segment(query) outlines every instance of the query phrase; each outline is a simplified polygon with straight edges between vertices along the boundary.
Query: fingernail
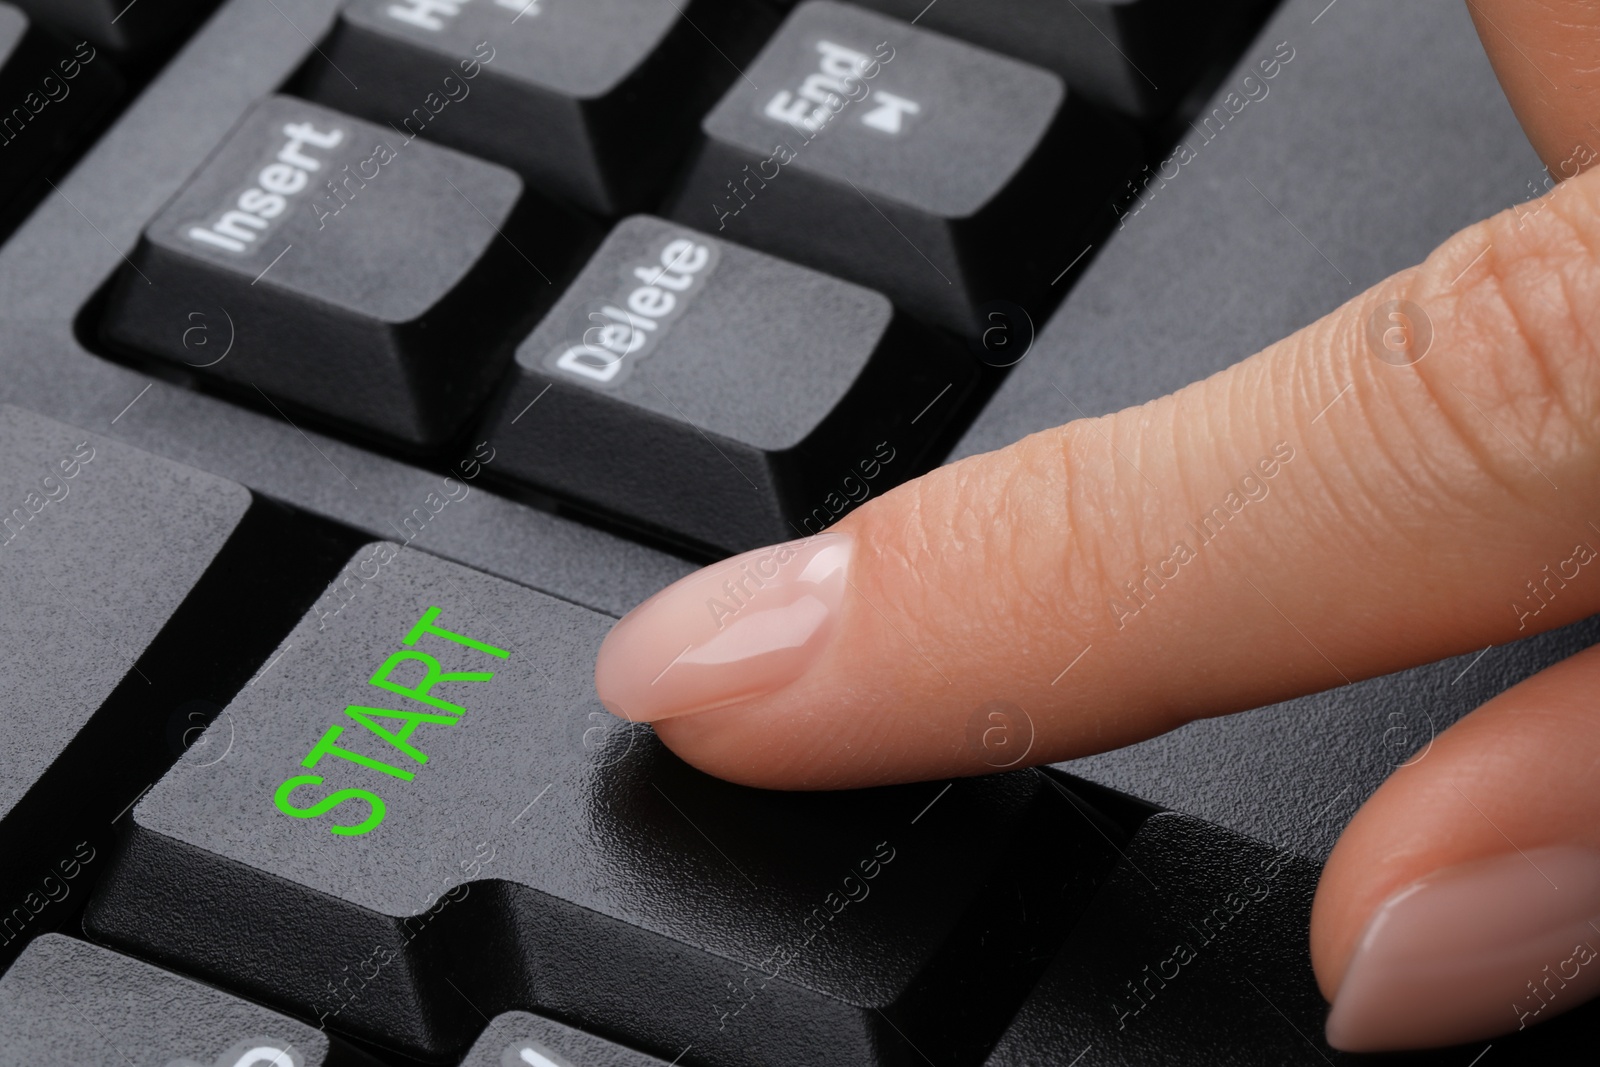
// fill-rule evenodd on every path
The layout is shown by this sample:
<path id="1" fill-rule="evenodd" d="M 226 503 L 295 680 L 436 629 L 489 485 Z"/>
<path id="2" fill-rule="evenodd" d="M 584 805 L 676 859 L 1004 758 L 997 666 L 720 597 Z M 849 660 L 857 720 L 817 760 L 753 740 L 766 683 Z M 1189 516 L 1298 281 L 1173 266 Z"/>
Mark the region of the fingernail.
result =
<path id="1" fill-rule="evenodd" d="M 1440 870 L 1388 898 L 1368 923 L 1337 993 L 1326 1026 L 1328 1044 L 1352 1052 L 1430 1047 L 1480 1040 L 1544 1022 L 1600 993 L 1600 852 L 1574 847 L 1552 847 L 1490 858 Z"/>
<path id="2" fill-rule="evenodd" d="M 659 593 L 625 616 L 605 639 L 597 659 L 595 679 L 600 700 L 613 713 L 635 721 L 651 721 L 716 708 L 773 692 L 799 679 L 814 664 L 828 644 L 844 600 L 853 542 L 848 534 L 828 533 L 742 554 L 692 574 Z"/>

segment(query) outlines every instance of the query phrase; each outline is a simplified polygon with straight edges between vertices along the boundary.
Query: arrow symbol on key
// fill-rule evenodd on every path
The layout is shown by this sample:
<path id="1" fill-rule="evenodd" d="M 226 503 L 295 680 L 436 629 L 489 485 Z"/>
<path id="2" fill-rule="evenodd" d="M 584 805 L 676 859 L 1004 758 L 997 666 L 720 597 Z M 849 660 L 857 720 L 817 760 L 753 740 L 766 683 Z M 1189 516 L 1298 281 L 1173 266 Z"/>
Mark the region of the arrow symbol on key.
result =
<path id="1" fill-rule="evenodd" d="M 905 115 L 914 115 L 920 113 L 920 105 L 914 101 L 880 90 L 874 96 L 877 106 L 862 117 L 862 122 L 868 126 L 890 134 L 899 134 L 902 129 Z"/>
<path id="2" fill-rule="evenodd" d="M 563 1067 L 532 1047 L 525 1045 L 519 1051 L 519 1058 L 530 1067 Z"/>

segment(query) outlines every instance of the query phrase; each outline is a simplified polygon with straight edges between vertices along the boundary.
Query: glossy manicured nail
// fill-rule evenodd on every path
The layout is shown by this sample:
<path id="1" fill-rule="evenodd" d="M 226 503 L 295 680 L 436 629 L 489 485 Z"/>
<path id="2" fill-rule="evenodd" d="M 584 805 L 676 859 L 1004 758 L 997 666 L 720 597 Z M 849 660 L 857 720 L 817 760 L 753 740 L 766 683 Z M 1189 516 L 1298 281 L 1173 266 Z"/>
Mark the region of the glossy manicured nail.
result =
<path id="1" fill-rule="evenodd" d="M 612 713 L 636 721 L 651 721 L 712 709 L 772 692 L 799 679 L 815 662 L 830 640 L 844 599 L 853 543 L 847 534 L 827 533 L 745 553 L 690 575 L 652 597 L 622 619 L 604 641 L 597 660 L 595 678 L 599 698 Z"/>
<path id="2" fill-rule="evenodd" d="M 1551 847 L 1489 858 L 1438 871 L 1392 896 L 1379 908 L 1364 931 L 1336 995 L 1325 1032 L 1330 1045 L 1349 1052 L 1429 1047 L 1481 1040 L 1543 1022 L 1600 993 L 1600 852 L 1573 847 Z"/>

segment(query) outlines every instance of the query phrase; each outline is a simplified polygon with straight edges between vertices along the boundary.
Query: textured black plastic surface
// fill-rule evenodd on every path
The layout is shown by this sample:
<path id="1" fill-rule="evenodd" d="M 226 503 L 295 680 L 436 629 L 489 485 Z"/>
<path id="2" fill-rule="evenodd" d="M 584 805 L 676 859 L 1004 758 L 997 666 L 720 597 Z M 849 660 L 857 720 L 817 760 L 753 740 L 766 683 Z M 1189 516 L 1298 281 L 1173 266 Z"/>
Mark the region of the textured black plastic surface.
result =
<path id="1" fill-rule="evenodd" d="M 966 349 L 909 321 L 877 293 L 660 219 L 638 216 L 620 223 L 537 329 L 517 348 L 517 370 L 490 433 L 501 453 L 495 471 L 682 538 L 735 552 L 819 531 L 855 504 L 924 470 L 923 458 L 960 413 L 984 366 Z"/>
<path id="2" fill-rule="evenodd" d="M 184 33 L 204 11 L 214 4 L 215 0 L 69 0 L 14 0 L 18 5 L 47 21 L 103 47 L 119 52 L 131 52 L 146 48 Z"/>
<path id="3" fill-rule="evenodd" d="M 580 3 L 481 0 L 457 6 L 418 0 L 353 0 L 345 5 L 324 61 L 308 64 L 306 92 L 334 107 L 378 121 L 405 124 L 431 138 L 515 168 L 536 187 L 608 216 L 642 206 L 659 193 L 692 143 L 696 123 L 775 22 L 759 4 L 701 0 L 584 0 Z M 481 79 L 469 85 L 451 67 L 474 54 L 487 56 Z"/>
<path id="4" fill-rule="evenodd" d="M 2 1067 L 83 1067 L 90 1064 L 122 1064 L 126 1067 L 363 1067 L 374 1062 L 310 1026 L 204 985 L 103 948 L 52 933 L 36 940 L 0 980 L 0 1060 Z"/>
<path id="5" fill-rule="evenodd" d="M 1046 1063 L 1070 1063 L 1081 1054 L 1085 1063 L 1134 1067 L 1171 1062 L 1174 1049 L 1227 1050 L 1224 1063 L 1272 1065 L 1310 1063 L 1334 1053 L 1320 1039 L 1325 1006 L 1311 973 L 1306 932 L 1318 868 L 1312 863 L 1185 816 L 1165 812 L 1151 817 L 1129 843 L 1119 864 L 986 1063 L 988 1067 L 1026 1067 Z"/>
<path id="6" fill-rule="evenodd" d="M 120 81 L 94 46 L 85 40 L 70 44 L 48 32 L 10 3 L 0 3 L 0 228 L 12 222 L 11 201 L 28 193 L 59 158 L 84 140 L 86 129 L 117 94 Z"/>
<path id="7" fill-rule="evenodd" d="M 535 1009 L 671 1060 L 692 1043 L 697 1059 L 727 1067 L 808 1063 L 912 1064 L 915 1046 L 944 1048 L 959 1063 L 980 1059 L 1114 857 L 1113 842 L 1061 786 L 1039 772 L 833 795 L 765 793 L 710 779 L 672 758 L 647 730 L 615 721 L 592 695 L 592 659 L 610 619 L 423 554 L 369 546 L 280 648 L 281 658 L 228 706 L 211 732 L 231 731 L 228 758 L 185 758 L 136 806 L 125 846 L 92 902 L 85 926 L 98 936 L 400 1050 L 438 1055 L 465 1049 L 486 1014 Z M 426 705 L 368 682 L 401 650 L 438 658 L 396 666 L 393 680 L 413 687 L 423 671 L 480 672 L 477 678 L 439 682 Z M 414 630 L 421 618 L 493 649 Z M 367 728 L 346 708 L 396 708 Z M 310 753 L 321 739 L 366 758 Z M 402 723 L 398 710 L 431 713 L 438 721 Z M 363 962 L 363 982 L 351 989 L 339 980 Z"/>
<path id="8" fill-rule="evenodd" d="M 926 0 L 864 0 L 863 6 L 1011 55 L 1059 73 L 1072 88 L 1099 102 L 1138 116 L 1159 113 L 1181 98 L 1208 57 L 1263 4 L 1249 0 L 1228 0 L 1203 4 L 1185 0 L 981 0 L 928 4 Z"/>
<path id="9" fill-rule="evenodd" d="M 9 812 L 133 666 L 217 556 L 251 504 L 244 488 L 8 406 L 0 409 L 0 491 L 5 508 L 0 537 L 0 686 L 13 702 L 14 735 L 0 751 L 0 816 Z"/>
<path id="10" fill-rule="evenodd" d="M 1589 1059 L 1600 1003 L 1496 1041 L 1444 1051 L 1386 1056 L 1339 1054 L 1322 1040 L 1326 1008 L 1311 970 L 1307 929 L 1319 869 L 1304 859 L 1175 812 L 1152 816 L 1128 844 L 1118 865 L 987 1061 L 985 1067 L 1021 1067 L 1079 1063 L 1101 1067 L 1147 1067 L 1158 1064 L 1224 1063 L 1235 1067 L 1325 1064 L 1464 1065 L 1493 1048 L 1485 1062 L 1536 1065 Z"/>
<path id="11" fill-rule="evenodd" d="M 10 407 L 0 408 L 0 484 L 8 510 L 0 514 L 0 683 L 12 702 L 6 743 L 0 753 L 0 881 L 0 962 L 21 950 L 28 936 L 72 920 L 110 846 L 113 823 L 189 747 L 321 591 L 355 544 L 347 533 L 251 495 L 236 484 Z M 221 758 L 229 739 L 221 735 L 202 758 Z"/>
<path id="12" fill-rule="evenodd" d="M 875 288 L 918 317 L 965 333 L 977 333 L 978 307 L 993 298 L 1022 302 L 1048 291 L 1045 252 L 1077 230 L 1109 191 L 1129 149 L 1116 125 L 1085 106 L 1051 73 L 932 32 L 831 0 L 807 0 L 787 19 L 749 69 L 749 79 L 735 82 L 701 124 L 705 142 L 669 214 L 681 221 Z"/>

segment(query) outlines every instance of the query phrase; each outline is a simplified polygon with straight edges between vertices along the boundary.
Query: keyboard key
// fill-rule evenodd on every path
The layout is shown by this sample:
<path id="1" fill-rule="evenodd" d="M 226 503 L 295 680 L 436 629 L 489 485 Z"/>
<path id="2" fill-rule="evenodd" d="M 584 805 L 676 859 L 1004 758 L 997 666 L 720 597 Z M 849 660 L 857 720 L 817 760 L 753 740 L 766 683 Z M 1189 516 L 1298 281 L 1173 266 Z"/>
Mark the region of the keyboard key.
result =
<path id="1" fill-rule="evenodd" d="M 1226 0 L 1222 3 L 1197 4 L 1187 0 L 1014 0 L 1000 0 L 928 5 L 925 0 L 856 0 L 863 6 L 977 44 L 1052 70 L 1091 99 L 1143 119 L 1166 110 L 1179 100 L 1208 62 L 1247 35 L 1273 0 Z"/>
<path id="2" fill-rule="evenodd" d="M 223 992 L 101 947 L 55 934 L 40 936 L 0 980 L 0 1065 L 8 1067 L 82 1067 L 89 1064 L 122 1064 L 126 1067 L 355 1067 L 375 1062 L 314 1028 Z"/>
<path id="3" fill-rule="evenodd" d="M 917 317 L 976 336 L 982 329 L 981 307 L 999 300 L 1026 307 L 1047 298 L 1064 249 L 1090 218 L 1110 218 L 1103 201 L 1127 155 L 1120 129 L 1066 90 L 1057 75 L 846 4 L 812 0 L 798 7 L 750 68 L 702 122 L 704 143 L 670 215 L 679 221 L 878 289 Z"/>
<path id="4" fill-rule="evenodd" d="M 1081 1060 L 1102 1067 L 1143 1067 L 1155 1063 L 1223 1063 L 1236 1067 L 1355 1062 L 1331 1049 L 1322 1038 L 1327 1007 L 1318 990 L 1309 958 L 1309 916 L 1320 868 L 1308 860 L 1189 816 L 1168 812 L 1151 816 L 1127 845 L 1120 861 L 989 1057 L 984 1067 L 1028 1067 Z M 1514 1066 L 1580 1061 L 1590 1055 L 1600 1013 L 1598 1001 L 1554 1020 L 1492 1041 L 1495 1062 Z M 1482 1044 L 1438 1051 L 1357 1057 L 1362 1062 L 1455 1067 L 1485 1053 Z"/>
<path id="5" fill-rule="evenodd" d="M 71 47 L 48 33 L 12 4 L 0 2 L 0 108 L 0 147 L 5 163 L 0 169 L 0 215 L 5 214 L 8 203 L 41 181 L 40 176 L 83 138 L 85 130 L 116 95 L 120 81 L 94 47 L 85 40 Z"/>
<path id="6" fill-rule="evenodd" d="M 660 0 L 354 0 L 343 7 L 324 62 L 317 58 L 308 65 L 307 95 L 339 108 L 510 166 L 535 186 L 595 212 L 612 215 L 643 205 L 671 178 L 699 120 L 773 27 L 760 4 Z"/>
<path id="7" fill-rule="evenodd" d="M 510 343 L 557 291 L 550 279 L 559 278 L 582 233 L 579 223 L 523 192 L 522 182 L 510 170 L 296 99 L 278 96 L 257 105 L 144 232 L 131 265 L 118 278 L 106 315 L 111 341 L 176 362 L 263 405 L 279 401 L 415 449 L 440 445 L 460 429 L 510 357 Z M 224 357 L 189 347 L 195 314 L 232 323 L 234 344 Z"/>
<path id="8" fill-rule="evenodd" d="M 1319 868 L 1308 861 L 1187 816 L 1165 812 L 1149 818 L 1127 846 L 1122 859 L 986 1062 L 986 1067 L 1030 1067 L 1041 1062 L 1068 1062 L 1092 1046 L 1094 1064 L 1135 1066 L 1168 1061 L 1174 1049 L 1228 1049 L 1228 1064 L 1318 1063 L 1334 1054 L 1321 1039 L 1325 1007 L 1310 967 L 1307 930 Z"/>
<path id="9" fill-rule="evenodd" d="M 911 1062 L 910 1043 L 976 1061 L 1001 1030 L 1111 861 L 1116 834 L 1042 772 L 838 794 L 787 794 L 741 788 L 697 773 L 666 752 L 649 730 L 612 719 L 593 696 L 592 659 L 613 619 L 412 550 L 370 546 L 373 575 L 336 613 L 320 606 L 287 637 L 274 664 L 226 708 L 233 744 L 227 759 L 185 757 L 134 809 L 124 841 L 84 920 L 92 934 L 342 1030 L 430 1059 L 464 1053 L 484 1019 L 509 1010 L 539 1011 L 671 1062 L 692 1044 L 694 1061 L 732 1066 Z"/>
<path id="10" fill-rule="evenodd" d="M 14 0 L 19 5 L 41 19 L 74 35 L 85 37 L 94 44 L 120 53 L 135 52 L 171 39 L 189 28 L 211 4 L 205 0 L 56 0 Z"/>
<path id="11" fill-rule="evenodd" d="M 610 514 L 729 552 L 818 532 L 857 503 L 917 474 L 938 457 L 931 449 L 965 407 L 983 366 L 968 350 L 909 321 L 879 294 L 660 219 L 638 216 L 620 223 L 539 327 L 518 347 L 516 375 L 488 434 L 499 450 L 495 471 Z"/>
<path id="12" fill-rule="evenodd" d="M 8 736 L 0 751 L 0 856 L 0 964 L 18 952 L 33 933 L 60 925 L 81 905 L 93 875 L 105 866 L 112 821 L 158 778 L 255 670 L 316 596 L 349 553 L 349 543 L 277 505 L 256 501 L 241 486 L 14 408 L 0 406 L 0 689 L 8 695 Z"/>
<path id="13" fill-rule="evenodd" d="M 508 1012 L 495 1018 L 462 1062 L 460 1067 L 670 1067 L 668 1062 L 621 1046 L 602 1038 L 548 1019 L 522 1012 Z"/>

